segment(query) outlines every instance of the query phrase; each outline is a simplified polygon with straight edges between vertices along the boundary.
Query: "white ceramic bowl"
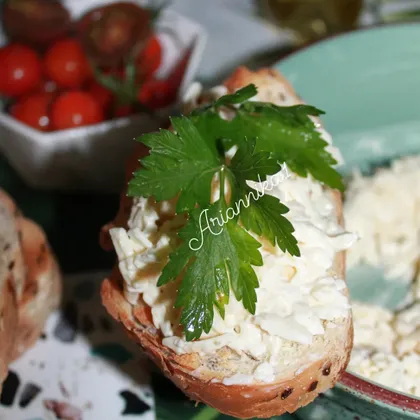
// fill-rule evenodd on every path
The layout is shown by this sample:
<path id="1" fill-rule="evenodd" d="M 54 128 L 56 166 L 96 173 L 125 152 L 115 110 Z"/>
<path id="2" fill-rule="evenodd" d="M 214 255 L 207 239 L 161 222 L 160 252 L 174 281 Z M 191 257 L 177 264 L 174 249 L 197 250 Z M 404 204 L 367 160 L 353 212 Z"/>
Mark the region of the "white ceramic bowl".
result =
<path id="1" fill-rule="evenodd" d="M 5 113 L 0 113 L 0 150 L 14 168 L 27 183 L 36 188 L 65 190 L 80 189 L 110 192 L 120 191 L 124 176 L 124 164 L 135 144 L 134 138 L 144 133 L 158 129 L 165 124 L 174 107 L 159 110 L 155 118 L 142 114 L 106 121 L 99 124 L 47 133 L 43 133 L 21 123 Z M 165 76 L 183 55 L 188 48 L 192 48 L 189 62 L 179 89 L 178 98 L 181 98 L 189 84 L 193 81 L 202 57 L 207 37 L 205 30 L 197 23 L 169 9 L 163 11 L 157 23 L 157 33 L 164 52 L 161 66 L 158 71 L 158 76 Z M 64 2 L 71 12 L 73 17 L 77 18 L 92 7 L 111 3 L 111 0 L 68 0 Z"/>

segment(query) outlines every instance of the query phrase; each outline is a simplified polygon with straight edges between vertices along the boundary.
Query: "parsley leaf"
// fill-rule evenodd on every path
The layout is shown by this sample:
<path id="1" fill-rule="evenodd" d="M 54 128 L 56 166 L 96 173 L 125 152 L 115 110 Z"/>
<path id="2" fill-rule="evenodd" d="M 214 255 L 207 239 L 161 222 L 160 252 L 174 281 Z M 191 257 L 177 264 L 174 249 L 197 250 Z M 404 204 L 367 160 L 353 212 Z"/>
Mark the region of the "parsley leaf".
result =
<path id="1" fill-rule="evenodd" d="M 234 174 L 236 179 L 244 183 L 248 180 L 259 181 L 269 175 L 275 174 L 281 169 L 279 164 L 270 152 L 261 151 L 259 152 L 256 151 L 256 140 L 254 139 L 250 140 L 244 139 L 240 147 L 235 154 L 229 167 L 229 168 Z"/>
<path id="2" fill-rule="evenodd" d="M 221 106 L 228 105 L 238 104 L 248 100 L 257 95 L 257 89 L 254 84 L 250 84 L 236 91 L 235 93 L 223 96 L 214 102 L 213 107 L 216 108 Z"/>
<path id="3" fill-rule="evenodd" d="M 229 169 L 234 175 L 231 183 L 236 183 L 233 196 L 235 202 L 234 207 L 246 229 L 268 239 L 273 246 L 278 245 L 283 252 L 288 252 L 292 255 L 301 256 L 297 245 L 297 241 L 293 235 L 294 229 L 292 225 L 283 215 L 289 211 L 288 207 L 282 204 L 279 199 L 266 194 L 278 183 L 282 182 L 286 176 L 278 161 L 272 157 L 271 152 L 256 152 L 257 141 L 243 141 L 233 158 Z M 248 180 L 260 182 L 260 191 L 250 188 L 247 184 Z M 280 173 L 271 179 L 271 183 L 265 180 L 265 176 Z"/>
<path id="4" fill-rule="evenodd" d="M 179 237 L 183 240 L 183 244 L 172 254 L 159 279 L 158 287 L 176 279 L 183 272 L 183 276 L 175 307 L 182 307 L 180 323 L 184 326 L 187 341 L 201 337 L 202 331 L 208 333 L 212 327 L 215 305 L 222 317 L 224 316 L 224 305 L 229 302 L 229 291 L 231 286 L 237 300 L 242 301 L 245 308 L 255 314 L 256 298 L 255 290 L 258 286 L 258 279 L 251 265 L 262 265 L 262 258 L 258 248 L 262 245 L 233 220 L 229 220 L 224 226 L 219 215 L 225 213 L 227 207 L 219 200 L 204 210 L 196 209 L 190 213 L 190 218 L 187 224 L 179 233 Z"/>
<path id="5" fill-rule="evenodd" d="M 254 85 L 250 85 L 193 112 L 189 117 L 171 118 L 174 132 L 165 130 L 140 137 L 139 141 L 150 147 L 150 155 L 141 160 L 142 168 L 136 171 L 129 184 L 128 195 L 154 197 L 159 201 L 177 197 L 176 213 L 186 213 L 188 221 L 178 234 L 182 244 L 171 253 L 158 281 L 158 287 L 180 278 L 180 284 L 175 306 L 181 309 L 180 322 L 183 326 L 187 340 L 193 340 L 210 331 L 213 323 L 215 307 L 223 318 L 232 293 L 252 315 L 256 310 L 258 279 L 253 267 L 262 265 L 261 243 L 248 232 L 265 238 L 273 245 L 292 255 L 301 256 L 294 233 L 294 227 L 284 215 L 290 210 L 277 198 L 267 194 L 279 176 L 267 177 L 279 173 L 283 163 L 298 175 L 305 177 L 309 174 L 330 187 L 342 189 L 341 176 L 332 167 L 336 162 L 327 149 L 328 144 L 321 136 L 311 118 L 323 114 L 316 108 L 305 105 L 281 107 L 268 103 L 247 101 L 258 93 Z M 212 204 L 212 185 L 217 179 L 220 191 L 219 199 Z M 217 110 L 224 106 L 232 115 L 231 119 L 223 118 Z M 234 145 L 237 149 L 232 159 L 226 158 L 226 152 Z M 249 181 L 262 183 L 258 190 L 251 187 Z M 225 179 L 229 186 L 229 193 L 225 195 Z"/>
<path id="6" fill-rule="evenodd" d="M 192 122 L 187 117 L 171 118 L 171 122 L 177 134 L 162 129 L 159 133 L 152 133 L 141 136 L 139 140 L 151 149 L 150 154 L 141 160 L 142 168 L 136 171 L 133 179 L 129 182 L 128 196 L 143 196 L 147 197 L 154 196 L 158 201 L 171 199 L 179 194 L 176 211 L 180 212 L 193 209 L 196 203 L 203 206 L 210 204 L 211 188 L 211 182 L 214 175 L 220 168 L 221 164 L 216 147 L 211 148 L 200 134 Z"/>
<path id="7" fill-rule="evenodd" d="M 344 190 L 344 185 L 340 174 L 331 166 L 337 163 L 330 153 L 325 149 L 328 144 L 317 130 L 315 124 L 309 117 L 322 115 L 323 112 L 314 107 L 306 105 L 298 105 L 290 107 L 282 107 L 267 103 L 255 102 L 248 102 L 243 104 L 236 117 L 236 124 L 243 127 L 245 131 L 249 130 L 255 133 L 259 140 L 258 146 L 261 150 L 270 151 L 281 161 L 287 163 L 291 170 L 302 177 L 306 177 L 309 173 L 316 179 L 333 188 Z"/>
<path id="8" fill-rule="evenodd" d="M 225 150 L 227 150 L 235 144 L 232 138 L 237 138 L 237 131 L 238 127 L 231 123 L 230 121 L 222 119 L 213 109 L 207 109 L 201 113 L 190 117 L 195 126 L 202 136 L 210 146 L 214 144 L 216 140 L 223 145 Z M 253 138 L 251 135 L 249 138 Z"/>
<path id="9" fill-rule="evenodd" d="M 283 252 L 288 251 L 291 255 L 300 256 L 300 251 L 298 247 L 296 238 L 293 235 L 294 229 L 289 220 L 282 215 L 290 210 L 275 197 L 266 194 L 257 200 L 252 200 L 252 205 L 245 207 L 241 210 L 241 221 L 246 229 L 252 231 L 257 235 L 265 237 L 274 246 L 278 245 Z M 249 188 L 244 190 L 244 197 L 255 197 L 255 191 Z"/>
<path id="10" fill-rule="evenodd" d="M 237 224 L 232 222 L 227 224 L 227 229 L 229 233 L 232 244 L 237 254 L 237 259 L 229 258 L 226 262 L 228 266 L 230 274 L 232 288 L 238 301 L 242 301 L 244 306 L 251 314 L 255 314 L 257 298 L 255 289 L 259 287 L 258 279 L 251 265 L 259 266 L 263 265 L 262 258 L 258 248 L 262 245 Z"/>
<path id="11" fill-rule="evenodd" d="M 320 116 L 324 112 L 309 105 L 299 105 L 288 107 L 283 107 L 268 103 L 249 101 L 240 105 L 235 117 L 230 121 L 224 119 L 211 107 L 202 111 L 199 115 L 193 116 L 194 123 L 203 136 L 214 139 L 216 137 L 223 140 L 226 148 L 238 145 L 241 150 L 245 138 L 252 139 L 258 139 L 257 150 L 269 152 L 280 162 L 286 162 L 289 168 L 298 175 L 304 177 L 310 174 L 317 180 L 332 188 L 343 190 L 344 186 L 341 176 L 333 167 L 337 162 L 326 148 L 328 144 L 317 130 L 315 124 L 310 117 Z"/>

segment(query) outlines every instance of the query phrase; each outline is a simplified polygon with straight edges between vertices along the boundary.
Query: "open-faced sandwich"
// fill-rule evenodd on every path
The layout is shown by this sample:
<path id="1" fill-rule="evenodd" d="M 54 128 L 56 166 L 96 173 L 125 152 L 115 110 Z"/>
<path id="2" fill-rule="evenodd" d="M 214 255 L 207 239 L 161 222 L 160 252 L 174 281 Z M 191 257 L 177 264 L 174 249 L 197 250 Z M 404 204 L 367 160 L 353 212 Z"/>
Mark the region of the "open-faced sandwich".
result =
<path id="1" fill-rule="evenodd" d="M 41 333 L 48 315 L 58 306 L 61 294 L 61 275 L 56 261 L 49 247 L 44 233 L 39 226 L 22 215 L 11 198 L 4 192 L 0 190 L 0 246 L 1 250 L 0 269 L 0 387 L 7 374 L 8 364 L 19 356 L 28 348 L 33 345 Z"/>
<path id="2" fill-rule="evenodd" d="M 347 366 L 353 339 L 351 310 L 344 278 L 344 251 L 356 237 L 344 230 L 342 221 L 341 178 L 334 168 L 340 157 L 317 118 L 323 112 L 302 103 L 286 80 L 276 71 L 264 69 L 254 73 L 240 67 L 223 85 L 203 94 L 195 84 L 187 96 L 189 115 L 171 119 L 171 129 L 145 135 L 140 138 L 141 146 L 128 167 L 129 186 L 122 194 L 120 210 L 114 222 L 104 227 L 101 239 L 104 248 L 115 248 L 119 261 L 111 276 L 103 281 L 102 296 L 106 308 L 169 378 L 191 399 L 206 403 L 224 413 L 242 418 L 267 417 L 293 411 L 310 402 L 320 393 L 333 386 Z"/>

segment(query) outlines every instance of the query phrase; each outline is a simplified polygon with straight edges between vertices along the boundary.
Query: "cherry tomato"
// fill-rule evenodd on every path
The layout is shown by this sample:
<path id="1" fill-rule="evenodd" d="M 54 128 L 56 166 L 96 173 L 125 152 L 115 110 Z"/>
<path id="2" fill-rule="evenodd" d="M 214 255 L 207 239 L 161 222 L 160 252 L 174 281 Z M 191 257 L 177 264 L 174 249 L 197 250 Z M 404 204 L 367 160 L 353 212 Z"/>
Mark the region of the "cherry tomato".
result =
<path id="1" fill-rule="evenodd" d="M 88 93 L 80 91 L 69 91 L 61 94 L 52 105 L 51 114 L 51 119 L 53 128 L 58 130 L 82 126 L 99 123 L 104 120 L 104 114 L 102 109 L 98 102 Z"/>
<path id="2" fill-rule="evenodd" d="M 146 44 L 144 49 L 140 53 L 136 61 L 137 73 L 140 80 L 146 80 L 151 78 L 160 66 L 162 59 L 162 48 L 158 38 L 156 36 L 152 36 Z"/>
<path id="3" fill-rule="evenodd" d="M 2 21 L 3 29 L 9 39 L 16 40 L 27 45 L 32 45 L 36 48 L 43 49 L 48 46 L 55 40 L 63 37 L 72 29 L 72 24 L 70 14 L 63 4 L 62 0 L 7 0 L 2 3 Z"/>
<path id="4" fill-rule="evenodd" d="M 37 54 L 30 48 L 20 44 L 10 44 L 0 49 L 0 94 L 12 97 L 16 97 L 30 92 L 37 87 L 41 80 L 42 68 L 40 60 Z"/>
<path id="5" fill-rule="evenodd" d="M 131 55 L 136 49 L 137 45 L 141 44 L 150 37 L 152 28 L 151 15 L 150 11 L 134 3 L 138 2 L 119 1 L 106 5 L 93 8 L 80 19 L 77 24 L 77 28 L 78 36 L 91 59 L 99 66 L 113 66 L 123 64 L 125 58 Z"/>
<path id="6" fill-rule="evenodd" d="M 44 60 L 44 70 L 46 75 L 60 86 L 66 88 L 79 88 L 85 81 L 91 77 L 92 71 L 86 56 L 79 42 L 73 39 L 64 39 L 59 41 L 58 41 L 47 50 Z"/>
<path id="7" fill-rule="evenodd" d="M 87 90 L 95 99 L 101 106 L 104 111 L 106 112 L 109 108 L 113 100 L 113 93 L 109 90 L 100 84 L 95 81 L 92 81 L 87 88 Z"/>
<path id="8" fill-rule="evenodd" d="M 52 93 L 39 92 L 19 99 L 11 108 L 11 115 L 18 120 L 27 125 L 41 131 L 49 131 L 50 125 L 49 108 L 53 98 Z"/>
<path id="9" fill-rule="evenodd" d="M 143 84 L 138 93 L 137 98 L 139 102 L 153 109 L 158 109 L 167 106 L 171 105 L 175 99 L 172 87 L 167 81 L 163 80 L 152 79 L 152 80 L 147 81 Z"/>

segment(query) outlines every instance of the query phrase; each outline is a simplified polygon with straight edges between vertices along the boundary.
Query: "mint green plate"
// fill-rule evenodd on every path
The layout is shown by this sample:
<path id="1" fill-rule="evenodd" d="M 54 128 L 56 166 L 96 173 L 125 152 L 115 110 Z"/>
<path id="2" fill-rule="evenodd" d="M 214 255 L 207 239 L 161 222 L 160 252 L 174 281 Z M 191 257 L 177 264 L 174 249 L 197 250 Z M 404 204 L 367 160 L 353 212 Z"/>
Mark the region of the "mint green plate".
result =
<path id="1" fill-rule="evenodd" d="M 340 170 L 347 176 L 356 166 L 366 173 L 396 157 L 420 153 L 420 24 L 401 24 L 356 31 L 321 42 L 295 53 L 278 63 L 275 67 L 281 71 L 307 103 L 318 107 L 326 112 L 323 120 L 327 130 L 332 134 L 335 143 L 341 151 L 346 162 Z M 357 420 L 367 419 L 390 420 L 420 418 L 420 400 L 396 393 L 347 373 L 339 386 L 296 414 L 299 418 L 307 420 L 326 420 L 330 419 Z M 394 309 L 402 301 L 407 291 L 407 282 L 401 282 L 399 287 L 392 286 L 384 277 L 381 269 L 364 266 L 351 270 L 348 274 L 348 281 L 352 298 L 382 304 Z"/>

